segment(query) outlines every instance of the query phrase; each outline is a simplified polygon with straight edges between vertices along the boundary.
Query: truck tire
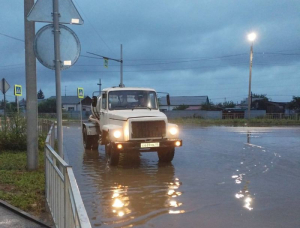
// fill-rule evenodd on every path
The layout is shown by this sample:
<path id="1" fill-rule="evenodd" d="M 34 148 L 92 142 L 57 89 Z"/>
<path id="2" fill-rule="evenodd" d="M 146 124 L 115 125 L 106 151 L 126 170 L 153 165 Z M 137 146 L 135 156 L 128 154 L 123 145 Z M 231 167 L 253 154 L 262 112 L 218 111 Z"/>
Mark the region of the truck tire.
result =
<path id="1" fill-rule="evenodd" d="M 159 160 L 159 162 L 171 162 L 173 160 L 175 152 L 175 148 L 174 147 L 172 148 L 168 148 L 160 150 L 157 151 L 158 156 Z"/>
<path id="2" fill-rule="evenodd" d="M 98 144 L 99 146 L 98 142 L 99 138 L 96 134 L 95 136 L 92 136 L 92 149 L 94 150 L 98 150 Z"/>
<path id="3" fill-rule="evenodd" d="M 85 149 L 91 149 L 92 144 L 91 139 L 87 134 L 87 130 L 85 126 L 83 129 L 83 145 Z"/>
<path id="4" fill-rule="evenodd" d="M 83 145 L 85 149 L 92 149 L 97 150 L 98 148 L 98 136 L 96 135 L 87 135 L 87 130 L 85 126 L 83 129 Z"/>
<path id="5" fill-rule="evenodd" d="M 117 152 L 110 144 L 106 144 L 108 145 L 105 145 L 105 150 L 106 154 L 107 164 L 111 165 L 112 166 L 117 166 L 119 162 L 119 158 L 120 154 L 119 156 L 118 150 Z"/>

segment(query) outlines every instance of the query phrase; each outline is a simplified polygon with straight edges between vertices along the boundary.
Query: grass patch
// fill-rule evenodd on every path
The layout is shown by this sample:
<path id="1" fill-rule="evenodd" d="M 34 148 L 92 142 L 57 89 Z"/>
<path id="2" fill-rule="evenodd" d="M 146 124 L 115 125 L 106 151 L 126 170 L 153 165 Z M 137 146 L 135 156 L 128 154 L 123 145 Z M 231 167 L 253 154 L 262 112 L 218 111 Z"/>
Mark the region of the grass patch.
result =
<path id="1" fill-rule="evenodd" d="M 282 119 L 249 119 L 251 120 L 243 119 L 215 119 L 217 120 L 211 119 L 190 118 L 178 118 L 176 119 L 171 119 L 170 122 L 178 124 L 190 124 L 202 126 L 299 126 L 300 124 L 300 120 Z"/>
<path id="2" fill-rule="evenodd" d="M 38 170 L 34 171 L 27 171 L 26 169 L 27 157 L 26 152 L 5 151 L 0 153 L 0 199 L 6 201 L 14 206 L 32 214 L 38 216 L 46 211 L 45 204 L 45 187 L 44 164 L 44 153 L 39 151 L 39 166 Z"/>

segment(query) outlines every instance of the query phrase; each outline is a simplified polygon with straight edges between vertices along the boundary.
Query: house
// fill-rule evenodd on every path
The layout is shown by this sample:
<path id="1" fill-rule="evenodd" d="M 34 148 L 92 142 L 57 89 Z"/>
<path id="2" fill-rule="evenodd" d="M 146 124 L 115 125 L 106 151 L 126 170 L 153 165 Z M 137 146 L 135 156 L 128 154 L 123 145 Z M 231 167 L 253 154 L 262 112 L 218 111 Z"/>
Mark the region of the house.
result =
<path id="1" fill-rule="evenodd" d="M 167 102 L 166 97 L 163 97 L 159 98 L 160 110 L 162 111 L 166 111 L 166 110 L 170 111 L 177 107 L 181 105 L 183 105 L 190 106 L 185 110 L 199 110 L 203 104 L 208 104 L 209 102 L 208 96 L 170 96 L 170 106 L 167 105 Z"/>
<path id="2" fill-rule="evenodd" d="M 62 106 L 64 110 L 69 111 L 80 111 L 80 99 L 76 96 L 62 96 Z M 81 101 L 82 105 L 82 110 L 85 111 L 89 111 L 91 110 L 91 106 L 92 100 L 89 96 L 87 96 Z M 56 96 L 51 96 L 51 97 L 47 99 L 56 99 Z"/>
<path id="3" fill-rule="evenodd" d="M 242 102 L 235 107 L 241 109 L 246 109 L 244 110 L 248 109 L 248 98 L 244 99 L 246 100 L 240 101 Z M 251 104 L 255 103 L 253 102 L 261 101 L 265 100 L 265 98 L 251 98 Z"/>
<path id="4" fill-rule="evenodd" d="M 288 102 L 274 102 L 266 100 L 256 100 L 258 101 L 253 101 L 251 105 L 251 109 L 260 110 L 266 110 L 266 113 L 285 113 L 286 105 L 287 107 Z"/>

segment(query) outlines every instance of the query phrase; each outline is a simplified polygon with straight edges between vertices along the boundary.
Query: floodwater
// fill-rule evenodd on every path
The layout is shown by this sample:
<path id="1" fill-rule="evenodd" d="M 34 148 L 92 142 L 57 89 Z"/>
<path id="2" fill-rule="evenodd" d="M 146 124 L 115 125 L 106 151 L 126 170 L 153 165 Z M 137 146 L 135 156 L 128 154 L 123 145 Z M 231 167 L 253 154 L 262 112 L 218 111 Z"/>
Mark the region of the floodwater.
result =
<path id="1" fill-rule="evenodd" d="M 79 125 L 64 126 L 65 152 L 67 159 L 72 166 L 80 189 L 87 212 L 93 227 L 193 227 L 212 228 L 216 227 L 229 228 L 237 227 L 290 228 L 300 227 L 300 127 L 199 127 L 185 126 L 181 128 L 181 137 L 183 141 L 183 147 L 177 148 L 174 159 L 171 164 L 158 164 L 157 153 L 142 153 L 141 155 L 123 156 L 118 167 L 110 167 L 106 165 L 104 147 L 100 146 L 98 151 L 84 150 L 82 143 Z"/>

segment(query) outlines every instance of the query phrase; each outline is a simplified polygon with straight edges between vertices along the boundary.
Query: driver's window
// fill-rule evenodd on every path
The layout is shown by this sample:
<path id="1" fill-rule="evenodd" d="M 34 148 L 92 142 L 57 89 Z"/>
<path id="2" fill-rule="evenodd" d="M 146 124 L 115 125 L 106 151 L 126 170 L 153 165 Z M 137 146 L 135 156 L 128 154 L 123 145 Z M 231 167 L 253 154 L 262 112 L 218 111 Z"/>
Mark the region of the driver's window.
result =
<path id="1" fill-rule="evenodd" d="M 151 108 L 156 108 L 156 97 L 154 92 L 150 92 L 152 93 L 149 93 L 149 98 L 148 107 Z"/>
<path id="2" fill-rule="evenodd" d="M 104 93 L 102 95 L 102 109 L 107 109 L 107 95 L 108 94 Z"/>

